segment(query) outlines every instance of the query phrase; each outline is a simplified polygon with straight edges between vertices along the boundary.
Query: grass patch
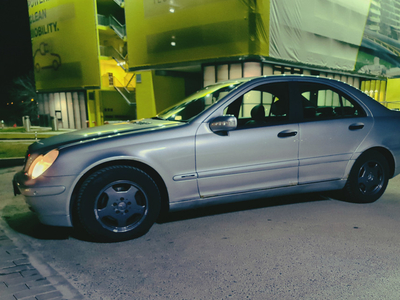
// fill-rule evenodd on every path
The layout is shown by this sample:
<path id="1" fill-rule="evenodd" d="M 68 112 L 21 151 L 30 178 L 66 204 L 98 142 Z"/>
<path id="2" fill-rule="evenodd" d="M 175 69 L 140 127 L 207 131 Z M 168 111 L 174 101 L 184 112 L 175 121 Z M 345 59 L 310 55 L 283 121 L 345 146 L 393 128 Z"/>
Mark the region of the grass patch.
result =
<path id="1" fill-rule="evenodd" d="M 9 127 L 1 129 L 0 128 L 0 133 L 3 132 L 26 132 L 25 129 L 26 128 L 20 127 Z"/>
<path id="2" fill-rule="evenodd" d="M 0 158 L 7 158 L 24 157 L 27 151 L 28 147 L 33 142 L 0 142 Z"/>
<path id="3" fill-rule="evenodd" d="M 27 132 L 15 133 L 11 132 L 7 133 L 2 133 L 2 131 L 0 131 L 0 139 L 11 139 L 15 140 L 16 139 L 35 139 L 35 132 Z M 37 136 L 38 139 L 42 139 L 53 136 L 52 134 L 41 133 L 39 132 L 38 131 Z"/>
<path id="4" fill-rule="evenodd" d="M 67 132 L 65 131 L 51 131 L 51 129 L 43 127 L 31 128 L 31 131 L 27 132 L 26 133 L 25 128 L 21 127 L 7 127 L 3 129 L 0 129 L 0 140 L 10 140 L 33 139 L 37 138 L 38 139 L 42 139 L 54 136 L 55 133 L 59 133 L 61 134 Z"/>

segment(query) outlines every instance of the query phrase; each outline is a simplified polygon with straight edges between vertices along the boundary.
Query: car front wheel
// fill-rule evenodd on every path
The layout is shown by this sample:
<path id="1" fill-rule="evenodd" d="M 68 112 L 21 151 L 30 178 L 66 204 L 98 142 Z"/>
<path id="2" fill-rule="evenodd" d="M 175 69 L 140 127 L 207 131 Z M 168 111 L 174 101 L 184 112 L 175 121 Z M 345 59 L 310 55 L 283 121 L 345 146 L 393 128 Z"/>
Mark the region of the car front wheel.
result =
<path id="1" fill-rule="evenodd" d="M 381 197 L 387 186 L 389 178 L 389 166 L 387 160 L 379 151 L 372 150 L 362 154 L 356 161 L 349 175 L 346 185 L 344 189 L 345 199 L 352 202 L 361 203 L 370 203 L 375 201 Z"/>
<path id="2" fill-rule="evenodd" d="M 138 237 L 146 233 L 154 223 L 159 214 L 161 205 L 161 198 L 157 185 L 150 176 L 141 170 L 134 167 L 122 165 L 106 167 L 95 172 L 84 181 L 78 193 L 76 209 L 77 214 L 80 225 L 84 228 L 87 233 L 99 241 L 107 242 L 122 241 Z"/>

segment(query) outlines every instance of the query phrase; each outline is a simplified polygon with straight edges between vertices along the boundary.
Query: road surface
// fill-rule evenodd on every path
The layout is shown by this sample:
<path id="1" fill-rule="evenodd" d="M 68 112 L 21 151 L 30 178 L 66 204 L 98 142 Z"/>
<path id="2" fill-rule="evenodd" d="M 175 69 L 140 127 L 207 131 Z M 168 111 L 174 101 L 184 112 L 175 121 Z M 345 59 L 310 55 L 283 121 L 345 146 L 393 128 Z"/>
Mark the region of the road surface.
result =
<path id="1" fill-rule="evenodd" d="M 339 201 L 320 195 L 306 195 L 267 199 L 171 214 L 161 223 L 155 224 L 147 234 L 138 239 L 119 243 L 94 243 L 86 240 L 75 230 L 41 225 L 33 213 L 28 210 L 21 196 L 14 197 L 12 193 L 11 178 L 18 168 L 0 169 L 0 213 L 5 221 L 6 231 L 13 234 L 13 239 L 30 246 L 23 249 L 27 256 L 37 258 L 63 278 L 86 299 L 263 299 L 369 299 L 389 299 L 398 300 L 400 296 L 400 177 L 391 180 L 384 196 L 373 204 L 356 204 Z"/>

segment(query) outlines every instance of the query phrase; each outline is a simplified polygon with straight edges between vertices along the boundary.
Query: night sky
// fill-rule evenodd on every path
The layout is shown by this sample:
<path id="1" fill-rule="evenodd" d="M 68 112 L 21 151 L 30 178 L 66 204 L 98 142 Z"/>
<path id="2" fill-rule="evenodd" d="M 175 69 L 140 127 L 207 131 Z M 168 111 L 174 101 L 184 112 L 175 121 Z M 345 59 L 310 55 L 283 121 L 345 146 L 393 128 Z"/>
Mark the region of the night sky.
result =
<path id="1" fill-rule="evenodd" d="M 9 97 L 8 92 L 14 79 L 29 73 L 33 68 L 31 44 L 30 39 L 29 20 L 28 9 L 26 0 L 1 0 L 0 17 L 0 66 L 1 70 L 0 74 L 0 103 L 4 103 L 7 102 Z"/>

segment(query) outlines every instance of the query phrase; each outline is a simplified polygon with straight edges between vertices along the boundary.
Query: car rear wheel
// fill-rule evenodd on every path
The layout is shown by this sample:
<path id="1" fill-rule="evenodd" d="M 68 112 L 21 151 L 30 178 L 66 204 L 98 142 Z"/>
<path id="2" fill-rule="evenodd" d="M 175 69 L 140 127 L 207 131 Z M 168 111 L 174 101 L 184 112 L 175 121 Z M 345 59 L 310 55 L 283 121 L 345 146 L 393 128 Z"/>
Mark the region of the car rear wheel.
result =
<path id="1" fill-rule="evenodd" d="M 117 165 L 104 168 L 97 171 L 87 178 L 82 185 L 78 193 L 76 209 L 79 222 L 86 232 L 97 240 L 105 242 L 122 241 L 138 237 L 146 233 L 154 223 L 160 212 L 161 200 L 160 194 L 157 186 L 150 176 L 141 170 L 130 166 Z"/>
<path id="2" fill-rule="evenodd" d="M 361 203 L 370 203 L 375 201 L 381 197 L 387 186 L 389 178 L 389 166 L 387 160 L 379 151 L 372 150 L 362 154 L 356 161 L 351 171 L 345 187 L 344 189 L 345 199 L 352 202 Z"/>

